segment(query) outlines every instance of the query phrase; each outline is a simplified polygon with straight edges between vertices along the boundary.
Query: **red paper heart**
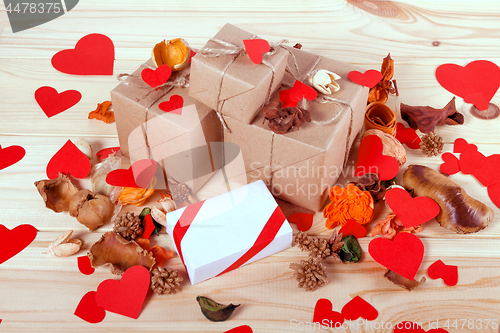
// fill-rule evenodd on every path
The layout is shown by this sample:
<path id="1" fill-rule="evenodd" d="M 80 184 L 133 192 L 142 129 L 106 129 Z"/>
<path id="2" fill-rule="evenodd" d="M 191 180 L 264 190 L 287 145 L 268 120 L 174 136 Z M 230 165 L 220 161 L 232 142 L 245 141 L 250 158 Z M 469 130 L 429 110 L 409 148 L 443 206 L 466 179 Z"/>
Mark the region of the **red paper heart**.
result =
<path id="1" fill-rule="evenodd" d="M 328 327 L 333 328 L 339 325 L 342 325 L 344 321 L 344 318 L 342 314 L 333 310 L 333 306 L 331 302 L 327 299 L 322 298 L 318 300 L 315 307 L 313 319 L 313 323 L 318 322 L 322 325 Z"/>
<path id="2" fill-rule="evenodd" d="M 90 34 L 81 38 L 76 44 L 75 49 L 62 50 L 55 54 L 51 60 L 52 66 L 63 73 L 79 75 L 113 75 L 114 55 L 114 45 L 110 38 L 101 34 Z"/>
<path id="3" fill-rule="evenodd" d="M 298 101 L 294 101 L 291 99 L 291 95 L 292 89 L 287 89 L 285 90 L 280 90 L 279 93 L 279 100 L 283 103 L 282 107 L 284 108 L 287 107 L 296 107 L 298 103 Z"/>
<path id="4" fill-rule="evenodd" d="M 175 114 L 182 115 L 183 101 L 183 97 L 179 95 L 172 95 L 169 100 L 170 101 L 165 101 L 160 103 L 159 106 L 160 109 L 166 112 L 171 112 Z"/>
<path id="5" fill-rule="evenodd" d="M 350 235 L 352 235 L 356 237 L 357 238 L 361 238 L 365 236 L 366 234 L 366 228 L 358 223 L 351 219 L 340 229 L 338 233 L 341 234 L 342 232 L 343 237 Z"/>
<path id="6" fill-rule="evenodd" d="M 147 188 L 154 176 L 157 169 L 157 162 L 153 160 L 148 159 L 145 159 L 134 162 L 128 169 L 122 169 L 114 170 L 109 173 L 106 178 L 106 182 L 110 185 L 115 186 L 124 187 Z"/>
<path id="7" fill-rule="evenodd" d="M 434 269 L 438 266 L 444 265 L 444 263 L 440 260 L 438 260 L 432 264 L 428 267 L 427 272 L 428 276 L 432 279 L 438 279 L 439 277 L 434 273 Z"/>
<path id="8" fill-rule="evenodd" d="M 168 81 L 168 80 L 171 75 L 171 68 L 167 65 L 162 65 L 154 70 L 149 68 L 145 68 L 141 73 L 141 77 L 147 84 L 153 88 L 157 87 L 163 84 Z"/>
<path id="9" fill-rule="evenodd" d="M 111 148 L 106 148 L 99 151 L 95 154 L 102 160 L 106 159 L 110 154 L 112 154 L 117 153 L 120 149 L 120 147 L 109 147 Z"/>
<path id="10" fill-rule="evenodd" d="M 191 60 L 193 56 L 194 57 L 196 55 L 196 51 L 195 53 L 192 49 L 190 50 L 190 54 L 189 58 L 188 63 L 191 64 Z"/>
<path id="11" fill-rule="evenodd" d="M 398 122 L 397 125 L 396 135 L 396 139 L 402 144 L 406 144 L 407 147 L 411 149 L 419 149 L 420 147 L 421 139 L 416 133 L 415 129 L 411 128 L 406 128 L 404 124 Z"/>
<path id="12" fill-rule="evenodd" d="M 42 86 L 35 91 L 35 98 L 37 102 L 45 114 L 49 118 L 58 114 L 70 108 L 78 103 L 81 99 L 81 93 L 75 90 L 69 90 L 59 93 L 54 88 L 47 86 Z"/>
<path id="13" fill-rule="evenodd" d="M 355 176 L 360 177 L 367 173 L 377 173 L 381 181 L 389 180 L 395 177 L 399 171 L 399 165 L 394 157 L 382 155 L 383 147 L 381 139 L 375 135 L 368 135 L 362 139 L 359 147 L 356 167 Z"/>
<path id="14" fill-rule="evenodd" d="M 496 183 L 487 187 L 487 191 L 490 198 L 495 205 L 499 208 L 500 208 L 500 182 L 498 183 Z"/>
<path id="15" fill-rule="evenodd" d="M 400 220 L 406 228 L 409 228 L 426 222 L 436 217 L 440 212 L 440 206 L 432 199 L 424 196 L 412 198 L 408 192 L 399 188 L 394 188 L 386 192 L 385 197 L 386 203 Z"/>
<path id="16" fill-rule="evenodd" d="M 262 62 L 262 58 L 263 54 L 269 52 L 270 48 L 269 42 L 263 39 L 251 39 L 249 40 L 243 40 L 243 42 L 245 46 L 246 51 L 251 61 L 256 64 L 260 64 Z"/>
<path id="17" fill-rule="evenodd" d="M 2 149 L 0 145 L 0 170 L 4 169 L 20 161 L 25 155 L 25 150 L 23 147 L 15 145 L 16 146 L 10 146 Z"/>
<path id="18" fill-rule="evenodd" d="M 405 321 L 397 324 L 394 328 L 394 333 L 402 332 L 409 333 L 448 333 L 448 331 L 444 329 L 439 328 L 426 331 L 422 328 L 419 324 L 407 321 Z"/>
<path id="19" fill-rule="evenodd" d="M 488 187 L 497 183 L 500 182 L 500 154 L 495 154 L 487 157 L 486 158 L 481 168 L 475 169 L 472 173 L 475 178 L 484 186 Z"/>
<path id="20" fill-rule="evenodd" d="M 137 319 L 149 289 L 150 281 L 150 275 L 148 269 L 142 266 L 133 266 L 125 271 L 120 281 L 109 279 L 100 283 L 97 289 L 97 293 L 95 298 L 98 305 L 102 307 L 106 310 L 132 318 Z"/>
<path id="21" fill-rule="evenodd" d="M 382 75 L 380 71 L 371 69 L 373 70 L 368 70 L 364 73 L 362 73 L 358 71 L 352 71 L 348 73 L 348 78 L 353 82 L 357 84 L 371 88 L 374 87 L 377 83 L 381 81 L 382 77 Z"/>
<path id="22" fill-rule="evenodd" d="M 78 267 L 80 272 L 85 275 L 90 275 L 94 273 L 95 269 L 92 266 L 89 257 L 85 255 L 86 256 L 81 256 L 77 258 Z"/>
<path id="23" fill-rule="evenodd" d="M 359 318 L 363 318 L 367 320 L 375 320 L 378 316 L 378 311 L 370 304 L 362 298 L 357 296 L 346 304 L 344 306 L 342 309 L 342 314 L 346 320 L 355 320 Z"/>
<path id="24" fill-rule="evenodd" d="M 143 220 L 143 227 L 144 229 L 143 233 L 142 238 L 147 239 L 149 239 L 152 233 L 155 229 L 155 226 L 153 222 L 152 218 L 150 214 L 147 214 Z"/>
<path id="25" fill-rule="evenodd" d="M 305 84 L 300 81 L 296 80 L 290 92 L 290 97 L 291 101 L 298 102 L 304 99 L 309 100 L 311 101 L 316 99 L 317 97 L 317 91 L 313 88 Z"/>
<path id="26" fill-rule="evenodd" d="M 477 146 L 473 144 L 469 144 L 465 139 L 461 138 L 457 138 L 454 142 L 453 154 L 454 153 L 462 153 L 467 150 L 470 149 L 472 149 L 477 151 Z"/>
<path id="27" fill-rule="evenodd" d="M 459 163 L 460 169 L 464 174 L 472 174 L 477 170 L 481 169 L 486 162 L 486 157 L 481 153 L 474 149 L 470 148 L 462 152 L 460 155 Z"/>
<path id="28" fill-rule="evenodd" d="M 454 64 L 444 64 L 439 66 L 436 71 L 436 78 L 443 88 L 454 94 L 463 98 L 466 103 L 470 103 L 475 105 L 477 109 L 482 110 L 488 109 L 489 103 L 492 98 L 500 86 L 500 69 L 495 63 L 484 60 L 478 60 L 470 63 L 464 67 Z"/>
<path id="29" fill-rule="evenodd" d="M 69 140 L 64 145 L 49 161 L 46 168 L 46 173 L 50 180 L 58 177 L 60 172 L 64 174 L 70 174 L 74 177 L 80 179 L 87 177 L 91 169 L 91 164 L 86 155 L 82 152 Z"/>
<path id="30" fill-rule="evenodd" d="M 74 313 L 78 317 L 90 323 L 99 323 L 104 319 L 106 315 L 106 311 L 96 303 L 96 291 L 89 291 L 83 296 L 78 305 Z"/>
<path id="31" fill-rule="evenodd" d="M 413 280 L 419 268 L 423 258 L 424 250 L 424 245 L 418 237 L 410 233 L 400 233 L 391 241 L 384 238 L 376 238 L 370 241 L 368 250 L 373 259 L 385 267 L 411 280 Z"/>
<path id="32" fill-rule="evenodd" d="M 428 269 L 428 275 L 431 279 L 435 279 L 442 278 L 445 284 L 449 286 L 453 286 L 457 284 L 458 280 L 458 270 L 457 266 L 449 265 L 444 264 L 440 259 L 431 265 Z"/>
<path id="33" fill-rule="evenodd" d="M 7 229 L 5 226 L 0 224 L 0 264 L 1 264 L 13 257 L 19 253 L 23 250 L 35 239 L 37 234 L 37 230 L 31 225 L 26 224 L 20 225 L 16 227 L 11 230 Z"/>
<path id="34" fill-rule="evenodd" d="M 460 171 L 460 167 L 458 158 L 454 155 L 452 153 L 446 152 L 441 155 L 441 157 L 444 163 L 440 165 L 440 169 L 441 173 L 449 175 L 452 175 L 457 173 Z"/>
<path id="35" fill-rule="evenodd" d="M 302 232 L 308 231 L 311 227 L 313 223 L 313 214 L 301 213 L 294 213 L 289 216 L 288 218 L 288 222 L 297 224 L 297 227 L 299 231 L 304 231 Z"/>
<path id="36" fill-rule="evenodd" d="M 239 326 L 224 332 L 225 333 L 251 333 L 253 332 L 251 328 L 247 325 L 241 325 L 243 326 Z"/>

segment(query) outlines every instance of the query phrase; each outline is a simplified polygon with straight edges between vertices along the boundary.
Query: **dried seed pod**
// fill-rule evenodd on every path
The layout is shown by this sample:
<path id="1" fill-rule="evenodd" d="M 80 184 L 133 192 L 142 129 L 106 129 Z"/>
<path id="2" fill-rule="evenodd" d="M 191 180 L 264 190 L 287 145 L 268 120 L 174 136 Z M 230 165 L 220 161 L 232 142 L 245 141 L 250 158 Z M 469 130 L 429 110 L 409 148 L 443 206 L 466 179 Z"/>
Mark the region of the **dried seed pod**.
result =
<path id="1" fill-rule="evenodd" d="M 90 144 L 86 139 L 80 138 L 75 142 L 75 146 L 83 153 L 85 154 L 85 155 L 89 160 L 91 164 L 91 166 L 94 166 L 94 157 L 93 150 Z"/>
<path id="2" fill-rule="evenodd" d="M 202 312 L 205 317 L 211 321 L 217 322 L 220 321 L 224 321 L 228 319 L 236 308 L 241 305 L 233 305 L 232 303 L 228 305 L 221 304 L 203 296 L 197 296 L 196 300 L 197 300 L 200 306 Z"/>
<path id="3" fill-rule="evenodd" d="M 409 291 L 410 291 L 424 283 L 427 279 L 424 277 L 419 281 L 407 279 L 407 278 L 400 275 L 388 269 L 384 276 L 387 279 L 396 285 Z"/>
<path id="4" fill-rule="evenodd" d="M 167 225 L 166 218 L 166 214 L 159 209 L 155 206 L 153 206 L 151 210 L 151 216 L 153 219 L 154 220 L 160 224 L 166 227 Z"/>
<path id="5" fill-rule="evenodd" d="M 155 45 L 152 51 L 152 59 L 156 66 L 156 67 L 160 67 L 162 65 L 167 65 L 174 71 L 178 71 L 182 69 L 187 65 L 189 58 L 190 54 L 190 50 L 187 45 L 187 43 L 180 38 L 170 40 L 166 41 L 165 40 Z"/>
<path id="6" fill-rule="evenodd" d="M 406 161 L 406 150 L 400 142 L 395 137 L 380 130 L 376 129 L 370 129 L 364 132 L 363 138 L 369 135 L 374 135 L 378 136 L 381 140 L 383 145 L 383 149 L 382 154 L 386 156 L 390 156 L 394 157 L 397 161 L 400 167 L 404 165 Z"/>
<path id="7" fill-rule="evenodd" d="M 74 231 L 70 230 L 57 238 L 49 245 L 47 253 L 52 253 L 56 256 L 63 257 L 71 256 L 79 251 L 83 243 L 80 239 L 70 239 L 73 232 Z"/>
<path id="8" fill-rule="evenodd" d="M 338 75 L 330 71 L 322 69 L 317 69 L 312 72 L 309 76 L 308 80 L 311 85 L 318 91 L 324 94 L 331 94 L 336 91 L 340 90 L 340 85 L 334 81 L 342 78 Z"/>
<path id="9" fill-rule="evenodd" d="M 71 198 L 79 191 L 77 187 L 73 185 L 70 179 L 65 175 L 60 172 L 58 178 L 50 180 L 44 180 L 38 181 L 34 183 L 43 199 L 47 208 L 51 209 L 57 213 L 64 211 L 68 211 Z"/>
<path id="10" fill-rule="evenodd" d="M 88 227 L 92 231 L 107 222 L 111 217 L 114 207 L 113 203 L 106 196 L 99 194 L 95 194 L 88 190 L 81 190 L 72 197 L 70 201 L 69 208 L 70 215 L 77 218 L 80 223 Z"/>

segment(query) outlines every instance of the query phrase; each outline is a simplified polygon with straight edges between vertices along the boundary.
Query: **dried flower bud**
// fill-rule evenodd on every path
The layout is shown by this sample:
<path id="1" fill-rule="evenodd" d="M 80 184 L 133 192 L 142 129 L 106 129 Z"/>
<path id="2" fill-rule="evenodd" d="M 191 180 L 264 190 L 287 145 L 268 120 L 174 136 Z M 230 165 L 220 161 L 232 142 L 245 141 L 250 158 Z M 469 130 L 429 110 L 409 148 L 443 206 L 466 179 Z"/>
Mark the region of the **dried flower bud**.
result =
<path id="1" fill-rule="evenodd" d="M 69 212 L 71 216 L 76 217 L 79 222 L 88 227 L 91 232 L 109 220 L 113 212 L 114 206 L 107 196 L 96 194 L 88 190 L 81 190 L 72 197 L 69 204 Z"/>
<path id="2" fill-rule="evenodd" d="M 75 146 L 83 153 L 84 153 L 89 160 L 91 164 L 91 166 L 94 166 L 93 150 L 90 144 L 86 139 L 80 138 L 75 142 Z"/>
<path id="3" fill-rule="evenodd" d="M 188 62 L 190 54 L 190 50 L 185 42 L 181 38 L 178 38 L 167 41 L 163 41 L 155 45 L 152 52 L 152 59 L 156 66 L 156 67 L 160 67 L 162 65 L 167 65 L 174 71 L 178 71 L 184 68 Z"/>
<path id="4" fill-rule="evenodd" d="M 312 72 L 309 78 L 309 82 L 315 89 L 324 94 L 331 94 L 341 89 L 339 85 L 335 80 L 342 78 L 340 76 L 330 71 L 322 69 L 320 69 Z"/>

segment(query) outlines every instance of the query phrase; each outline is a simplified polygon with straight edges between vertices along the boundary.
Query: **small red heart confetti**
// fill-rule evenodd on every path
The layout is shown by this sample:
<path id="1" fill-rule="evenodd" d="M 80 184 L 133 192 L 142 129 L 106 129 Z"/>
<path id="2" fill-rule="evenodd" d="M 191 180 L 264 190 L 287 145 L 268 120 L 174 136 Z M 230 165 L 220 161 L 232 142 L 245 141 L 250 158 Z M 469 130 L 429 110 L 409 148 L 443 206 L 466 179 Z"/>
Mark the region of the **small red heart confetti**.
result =
<path id="1" fill-rule="evenodd" d="M 51 158 L 46 167 L 46 173 L 50 180 L 58 177 L 60 172 L 64 174 L 70 174 L 74 177 L 80 179 L 87 177 L 91 169 L 91 163 L 85 154 L 81 151 L 69 140 L 68 140 L 60 150 Z"/>
<path id="2" fill-rule="evenodd" d="M 438 260 L 432 264 L 428 267 L 427 272 L 428 276 L 432 279 L 436 279 L 440 278 L 434 273 L 434 269 L 438 266 L 443 265 L 445 264 L 440 260 Z"/>
<path id="3" fill-rule="evenodd" d="M 109 279 L 104 281 L 99 284 L 95 297 L 97 304 L 106 310 L 132 318 L 137 319 L 149 289 L 150 281 L 150 275 L 148 269 L 142 266 L 133 266 L 125 271 L 120 281 Z"/>
<path id="4" fill-rule="evenodd" d="M 14 145 L 15 146 L 11 146 L 3 148 L 2 149 L 0 145 L 0 170 L 4 169 L 15 164 L 20 161 L 24 157 L 26 152 L 24 148 L 20 146 Z"/>
<path id="5" fill-rule="evenodd" d="M 400 220 L 406 228 L 409 228 L 426 222 L 436 217 L 440 212 L 440 206 L 432 199 L 424 196 L 412 198 L 408 192 L 399 188 L 394 188 L 386 192 L 385 199 L 387 204 Z"/>
<path id="6" fill-rule="evenodd" d="M 478 110 L 484 110 L 488 109 L 490 101 L 497 91 L 500 86 L 500 69 L 495 63 L 485 60 L 478 60 L 470 63 L 464 67 L 454 64 L 444 64 L 439 66 L 436 71 L 436 78 L 443 88 L 456 95 L 463 98 L 466 103 L 474 104 Z"/>
<path id="7" fill-rule="evenodd" d="M 449 286 L 453 286 L 457 284 L 458 280 L 458 266 L 448 265 L 444 264 L 440 259 L 431 265 L 428 269 L 428 275 L 431 279 L 435 279 L 442 278 L 445 284 Z"/>
<path id="8" fill-rule="evenodd" d="M 459 163 L 460 169 L 464 174 L 473 174 L 477 170 L 481 169 L 486 162 L 486 156 L 474 149 L 470 148 L 463 151 L 460 155 Z"/>
<path id="9" fill-rule="evenodd" d="M 79 270 L 82 274 L 86 275 L 90 275 L 94 273 L 95 269 L 92 266 L 89 257 L 85 255 L 86 256 L 81 256 L 77 258 L 77 262 Z"/>
<path id="10" fill-rule="evenodd" d="M 358 152 L 358 156 L 355 173 L 355 176 L 360 177 L 367 173 L 376 173 L 382 181 L 389 180 L 395 177 L 399 171 L 399 165 L 394 157 L 382 155 L 383 147 L 381 139 L 375 135 L 368 135 L 361 140 Z"/>
<path id="11" fill-rule="evenodd" d="M 114 170 L 109 173 L 106 178 L 106 182 L 110 185 L 115 186 L 124 187 L 147 188 L 154 176 L 157 169 L 157 162 L 153 160 L 148 159 L 145 159 L 134 162 L 128 169 L 122 169 Z"/>
<path id="12" fill-rule="evenodd" d="M 391 241 L 384 238 L 376 238 L 370 241 L 368 250 L 373 259 L 385 267 L 411 280 L 413 280 L 419 268 L 423 258 L 424 250 L 424 245 L 418 237 L 410 233 L 400 233 Z"/>
<path id="13" fill-rule="evenodd" d="M 111 147 L 109 148 L 105 148 L 97 152 L 96 155 L 102 160 L 106 159 L 110 154 L 114 154 L 118 152 L 120 149 L 120 147 Z"/>
<path id="14" fill-rule="evenodd" d="M 166 112 L 170 112 L 175 114 L 182 115 L 183 102 L 183 97 L 179 95 L 172 95 L 169 100 L 170 101 L 165 101 L 160 103 L 159 106 L 160 109 Z"/>
<path id="15" fill-rule="evenodd" d="M 488 187 L 497 183 L 500 182 L 500 154 L 496 154 L 486 157 L 481 168 L 475 169 L 472 174 L 482 185 Z"/>
<path id="16" fill-rule="evenodd" d="M 382 77 L 382 75 L 380 71 L 371 69 L 373 70 L 368 70 L 364 73 L 362 73 L 358 71 L 352 71 L 348 73 L 348 79 L 357 84 L 371 88 L 373 88 L 377 83 L 381 81 Z"/>
<path id="17" fill-rule="evenodd" d="M 70 108 L 78 103 L 81 99 L 81 93 L 75 90 L 69 90 L 59 93 L 53 88 L 48 86 L 44 86 L 39 88 L 35 91 L 35 98 L 38 104 L 41 108 L 48 118 L 52 117 Z"/>
<path id="18" fill-rule="evenodd" d="M 262 58 L 263 54 L 269 52 L 270 48 L 269 42 L 263 39 L 251 39 L 249 40 L 243 40 L 243 42 L 245 46 L 246 51 L 251 61 L 255 64 L 259 64 L 262 62 Z"/>
<path id="19" fill-rule="evenodd" d="M 333 328 L 344 323 L 344 318 L 342 314 L 333 310 L 333 306 L 331 302 L 327 299 L 322 298 L 318 300 L 315 307 L 313 319 L 313 323 L 318 322 L 322 325 Z"/>
<path id="20" fill-rule="evenodd" d="M 396 139 L 402 144 L 406 144 L 407 147 L 411 149 L 419 149 L 420 147 L 421 139 L 416 133 L 415 129 L 411 128 L 406 128 L 404 124 L 398 122 L 397 124 L 396 135 Z"/>
<path id="21" fill-rule="evenodd" d="M 453 154 L 454 153 L 462 153 L 467 150 L 470 149 L 476 150 L 477 152 L 477 146 L 473 144 L 469 144 L 465 139 L 461 138 L 457 138 L 454 142 Z"/>
<path id="22" fill-rule="evenodd" d="M 460 170 L 459 159 L 454 155 L 452 153 L 446 152 L 441 155 L 441 157 L 444 163 L 440 165 L 440 169 L 441 173 L 449 175 L 457 174 Z"/>
<path id="23" fill-rule="evenodd" d="M 378 311 L 369 303 L 359 296 L 356 296 L 350 301 L 344 305 L 341 312 L 346 320 L 355 320 L 359 318 L 363 318 L 367 320 L 375 320 L 378 316 Z"/>
<path id="24" fill-rule="evenodd" d="M 55 54 L 51 60 L 52 65 L 55 69 L 67 74 L 82 75 L 113 75 L 113 69 L 115 52 L 113 43 L 109 37 L 101 34 L 90 34 L 81 38 L 76 44 L 75 49 L 62 50 Z"/>
<path id="25" fill-rule="evenodd" d="M 22 251 L 36 238 L 37 232 L 36 228 L 31 225 L 26 224 L 20 225 L 10 230 L 3 225 L 0 224 L 0 264 L 2 264 Z"/>
<path id="26" fill-rule="evenodd" d="M 496 183 L 487 187 L 487 191 L 490 198 L 495 205 L 499 208 L 500 208 L 500 182 L 498 183 Z"/>
<path id="27" fill-rule="evenodd" d="M 288 218 L 288 222 L 297 224 L 297 227 L 299 231 L 303 231 L 303 232 L 307 231 L 312 227 L 313 221 L 313 214 L 301 213 L 294 213 L 289 216 Z"/>
<path id="28" fill-rule="evenodd" d="M 191 63 L 192 56 L 193 58 L 196 54 L 197 53 L 192 50 L 190 50 L 190 54 L 189 58 L 188 63 Z"/>
<path id="29" fill-rule="evenodd" d="M 224 332 L 225 333 L 251 333 L 253 332 L 250 326 L 246 325 L 241 325 L 243 326 L 239 326 Z"/>
<path id="30" fill-rule="evenodd" d="M 296 107 L 298 103 L 298 101 L 292 101 L 291 96 L 292 89 L 287 89 L 285 90 L 280 90 L 279 93 L 279 99 L 283 104 L 282 108 L 289 107 Z"/>
<path id="31" fill-rule="evenodd" d="M 83 296 L 78 305 L 74 313 L 77 316 L 85 321 L 95 324 L 100 322 L 104 319 L 106 315 L 106 311 L 96 303 L 96 291 L 89 291 Z"/>
<path id="32" fill-rule="evenodd" d="M 406 321 L 398 323 L 395 327 L 394 325 L 394 333 L 402 332 L 407 333 L 448 333 L 448 331 L 440 328 L 434 329 L 428 330 L 430 331 L 425 331 L 419 324 L 407 321 Z"/>
<path id="33" fill-rule="evenodd" d="M 153 88 L 157 87 L 167 82 L 171 75 L 171 68 L 167 65 L 162 65 L 154 70 L 149 68 L 145 68 L 141 73 L 141 77 L 143 81 Z"/>
<path id="34" fill-rule="evenodd" d="M 356 237 L 357 238 L 361 238 L 365 236 L 366 234 L 366 228 L 358 223 L 351 219 L 340 229 L 338 233 L 343 235 L 343 237 L 350 235 L 352 235 Z"/>
<path id="35" fill-rule="evenodd" d="M 311 101 L 315 100 L 317 97 L 317 91 L 313 88 L 305 84 L 298 80 L 296 80 L 290 92 L 290 97 L 291 101 L 298 102 L 304 99 Z"/>
<path id="36" fill-rule="evenodd" d="M 144 230 L 143 233 L 142 238 L 147 239 L 149 239 L 152 233 L 155 229 L 155 226 L 153 222 L 152 218 L 150 214 L 147 214 L 144 219 L 143 222 L 143 226 Z"/>

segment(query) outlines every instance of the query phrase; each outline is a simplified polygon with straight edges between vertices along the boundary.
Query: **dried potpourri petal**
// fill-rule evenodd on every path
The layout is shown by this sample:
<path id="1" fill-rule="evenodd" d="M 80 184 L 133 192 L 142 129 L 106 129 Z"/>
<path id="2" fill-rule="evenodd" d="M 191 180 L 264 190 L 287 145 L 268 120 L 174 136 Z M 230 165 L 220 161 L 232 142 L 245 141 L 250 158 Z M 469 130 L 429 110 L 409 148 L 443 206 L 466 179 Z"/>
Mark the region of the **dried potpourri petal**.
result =
<path id="1" fill-rule="evenodd" d="M 43 199 L 47 208 L 51 209 L 57 213 L 64 211 L 68 211 L 71 199 L 79 190 L 71 181 L 66 175 L 59 173 L 59 176 L 57 178 L 50 180 L 44 180 L 38 181 L 34 183 Z"/>
<path id="2" fill-rule="evenodd" d="M 396 285 L 409 291 L 410 291 L 419 286 L 425 282 L 426 282 L 426 278 L 424 277 L 419 281 L 413 280 L 413 281 L 394 272 L 394 271 L 389 270 L 385 273 L 384 277 Z"/>
<path id="3" fill-rule="evenodd" d="M 368 104 L 375 102 L 379 102 L 386 103 L 388 99 L 388 95 L 389 93 L 398 95 L 397 85 L 395 80 L 392 80 L 394 73 L 394 60 L 390 56 L 390 52 L 387 57 L 383 59 L 381 70 L 382 78 L 380 82 L 370 89 L 368 97 Z"/>
<path id="4" fill-rule="evenodd" d="M 113 213 L 114 206 L 107 196 L 93 193 L 92 191 L 86 190 L 81 190 L 72 197 L 69 204 L 69 212 L 71 216 L 76 217 L 79 222 L 89 228 L 90 232 L 94 230 L 105 223 L 109 221 Z"/>
<path id="5" fill-rule="evenodd" d="M 71 256 L 79 251 L 83 243 L 80 239 L 71 239 L 71 236 L 74 230 L 70 230 L 57 238 L 50 244 L 46 253 L 51 253 L 56 256 L 63 257 Z"/>
<path id="6" fill-rule="evenodd" d="M 362 251 L 360 246 L 355 236 L 349 235 L 343 238 L 342 237 L 343 244 L 340 250 L 339 255 L 343 262 L 357 262 L 361 259 Z"/>
<path id="7" fill-rule="evenodd" d="M 220 321 L 224 321 L 228 319 L 234 311 L 241 304 L 235 305 L 233 304 L 225 305 L 214 301 L 209 298 L 202 296 L 197 296 L 196 300 L 197 300 L 200 306 L 202 312 L 205 317 L 211 321 L 217 322 Z"/>
<path id="8" fill-rule="evenodd" d="M 305 123 L 312 121 L 309 111 L 301 108 L 295 107 L 291 107 L 281 108 L 282 104 L 281 101 L 275 100 L 270 103 L 263 109 L 263 113 L 266 119 L 269 121 L 268 126 L 274 133 L 279 134 L 285 134 L 292 131 L 296 128 L 297 129 Z"/>
<path id="9" fill-rule="evenodd" d="M 112 105 L 110 101 L 105 101 L 102 103 L 98 103 L 96 110 L 92 111 L 88 114 L 88 119 L 96 119 L 104 122 L 107 124 L 114 122 L 115 120 L 114 112 L 110 110 L 111 105 Z"/>
<path id="10" fill-rule="evenodd" d="M 406 228 L 395 214 L 391 212 L 387 215 L 385 219 L 379 220 L 375 226 L 373 227 L 371 235 L 374 236 L 380 235 L 385 238 L 391 240 L 398 234 L 402 232 L 407 232 L 418 233 L 422 231 L 422 225 L 418 225 L 411 227 Z"/>

